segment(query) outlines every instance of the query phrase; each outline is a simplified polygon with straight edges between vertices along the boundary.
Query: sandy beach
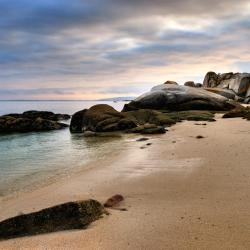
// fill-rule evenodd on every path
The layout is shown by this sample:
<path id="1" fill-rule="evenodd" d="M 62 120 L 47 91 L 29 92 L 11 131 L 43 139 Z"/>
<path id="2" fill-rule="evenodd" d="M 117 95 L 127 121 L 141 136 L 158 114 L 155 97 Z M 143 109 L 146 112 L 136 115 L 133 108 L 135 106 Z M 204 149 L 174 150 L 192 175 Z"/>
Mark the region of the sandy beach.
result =
<path id="1" fill-rule="evenodd" d="M 183 122 L 169 128 L 165 135 L 149 136 L 150 140 L 141 143 L 135 140 L 142 136 L 134 136 L 130 143 L 125 145 L 123 151 L 116 152 L 107 159 L 90 165 L 87 170 L 78 175 L 15 197 L 2 201 L 0 208 L 0 220 L 22 213 L 31 212 L 63 202 L 93 198 L 103 202 L 112 195 L 119 193 L 125 197 L 125 201 L 119 205 L 128 211 L 109 210 L 110 214 L 90 225 L 87 230 L 68 231 L 37 236 L 14 239 L 0 242 L 0 249 L 131 249 L 250 249 L 250 243 L 250 154 L 250 123 L 239 118 L 231 119 L 222 119 L 218 116 L 216 122 L 206 122 L 207 125 L 196 125 L 204 122 Z M 197 139 L 196 135 L 203 135 L 204 139 Z M 147 142 L 153 145 L 145 146 Z"/>

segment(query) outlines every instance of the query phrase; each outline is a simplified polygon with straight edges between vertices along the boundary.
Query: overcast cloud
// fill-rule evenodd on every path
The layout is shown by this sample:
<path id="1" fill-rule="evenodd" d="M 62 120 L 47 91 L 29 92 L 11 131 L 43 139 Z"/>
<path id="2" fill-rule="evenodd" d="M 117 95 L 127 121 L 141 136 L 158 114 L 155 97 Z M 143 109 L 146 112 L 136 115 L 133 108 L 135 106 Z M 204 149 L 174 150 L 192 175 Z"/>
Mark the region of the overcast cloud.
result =
<path id="1" fill-rule="evenodd" d="M 90 0 L 0 0 L 0 99 L 93 99 L 123 95 L 137 95 L 157 84 L 169 80 L 175 80 L 181 83 L 190 80 L 201 82 L 206 72 L 212 70 L 219 72 L 232 71 L 250 71 L 250 5 L 249 1 L 236 0 L 185 0 Z"/>

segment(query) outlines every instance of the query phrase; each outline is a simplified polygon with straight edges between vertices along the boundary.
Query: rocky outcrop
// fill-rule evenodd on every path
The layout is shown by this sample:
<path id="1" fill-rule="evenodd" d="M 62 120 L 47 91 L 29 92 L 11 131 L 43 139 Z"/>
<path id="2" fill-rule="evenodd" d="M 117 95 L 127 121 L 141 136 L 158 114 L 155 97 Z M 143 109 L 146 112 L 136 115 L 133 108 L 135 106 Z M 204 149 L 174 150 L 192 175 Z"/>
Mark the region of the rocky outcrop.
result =
<path id="1" fill-rule="evenodd" d="M 8 115 L 0 116 L 0 133 L 27 132 L 35 132 L 44 131 L 57 130 L 62 129 L 68 127 L 68 125 L 51 120 L 44 119 L 39 117 L 35 118 L 28 118 L 21 116 L 23 115 L 15 114 L 10 114 Z"/>
<path id="2" fill-rule="evenodd" d="M 87 110 L 83 110 L 76 113 L 72 116 L 70 127 L 70 131 L 74 133 L 75 132 L 93 131 L 94 132 L 107 132 L 120 131 L 133 128 L 137 126 L 133 121 L 120 112 L 116 111 L 113 107 L 105 104 L 100 104 L 94 106 Z"/>
<path id="3" fill-rule="evenodd" d="M 171 112 L 153 110 L 147 109 L 143 109 L 131 111 L 123 112 L 119 112 L 110 106 L 104 104 L 102 105 L 96 105 L 87 110 L 83 110 L 78 112 L 73 115 L 71 122 L 70 129 L 72 133 L 76 132 L 81 133 L 83 132 L 86 137 L 101 136 L 101 132 L 108 132 L 123 131 L 131 133 L 151 134 L 162 133 L 166 132 L 165 128 L 183 120 L 206 121 L 213 121 L 214 115 L 213 113 L 206 111 L 193 111 Z"/>
<path id="4" fill-rule="evenodd" d="M 250 91 L 250 74 L 248 73 L 231 73 L 233 72 L 221 74 L 217 74 L 214 72 L 208 72 L 205 77 L 203 84 L 204 88 L 212 88 L 223 89 L 217 94 L 222 94 L 225 92 L 222 90 L 229 90 L 233 92 L 235 94 L 234 99 L 238 101 L 243 101 L 249 97 Z"/>
<path id="5" fill-rule="evenodd" d="M 185 86 L 164 84 L 163 85 L 159 85 L 151 89 L 151 91 L 147 93 L 140 96 L 130 103 L 125 105 L 123 111 L 128 111 L 140 109 L 171 110 L 169 111 L 182 110 L 211 110 L 224 111 L 234 109 L 238 104 L 234 102 L 230 102 L 227 98 L 221 96 L 207 91 L 201 88 L 193 88 Z"/>
<path id="6" fill-rule="evenodd" d="M 105 211 L 103 205 L 97 201 L 93 200 L 87 200 L 85 201 L 70 202 L 44 209 L 40 211 L 28 214 L 20 215 L 0 222 L 0 240 L 33 235 L 42 234 L 66 230 L 79 229 L 84 229 L 92 222 L 100 218 Z"/>

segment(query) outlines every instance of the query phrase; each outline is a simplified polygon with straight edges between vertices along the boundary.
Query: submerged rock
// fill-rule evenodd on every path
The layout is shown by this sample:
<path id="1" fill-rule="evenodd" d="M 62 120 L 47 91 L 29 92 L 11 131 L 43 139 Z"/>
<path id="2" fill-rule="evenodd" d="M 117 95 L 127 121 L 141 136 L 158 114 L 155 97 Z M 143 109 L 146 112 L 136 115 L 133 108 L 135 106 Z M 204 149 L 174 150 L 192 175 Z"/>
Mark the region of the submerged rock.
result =
<path id="1" fill-rule="evenodd" d="M 30 110 L 32 111 L 27 111 L 21 114 L 21 117 L 26 118 L 33 119 L 33 120 L 38 118 L 42 118 L 43 119 L 55 121 L 66 120 L 70 119 L 70 115 L 66 114 L 56 114 L 52 112 L 46 111 L 42 111 Z"/>
<path id="2" fill-rule="evenodd" d="M 62 129 L 69 126 L 65 124 L 57 122 L 57 121 L 62 120 L 66 120 L 70 119 L 70 115 L 64 114 L 56 114 L 52 112 L 46 111 L 27 111 L 20 114 L 16 113 L 0 116 L 0 133 L 21 132 L 31 132 L 46 131 Z"/>
<path id="3" fill-rule="evenodd" d="M 105 211 L 103 206 L 97 201 L 93 200 L 88 200 L 84 201 L 70 202 L 44 209 L 40 211 L 28 214 L 20 215 L 0 222 L 0 240 L 19 237 L 48 233 L 66 230 L 79 229 L 83 229 L 87 227 L 90 223 L 100 218 Z"/>
<path id="4" fill-rule="evenodd" d="M 128 111 L 140 109 L 149 109 L 168 110 L 172 111 L 179 110 L 209 110 L 224 111 L 234 109 L 238 104 L 234 102 L 231 102 L 226 98 L 216 94 L 207 91 L 201 88 L 193 88 L 185 86 L 162 84 L 164 85 L 159 85 L 151 89 L 151 91 L 140 96 L 133 101 L 132 100 L 129 104 L 125 104 L 123 111 Z"/>

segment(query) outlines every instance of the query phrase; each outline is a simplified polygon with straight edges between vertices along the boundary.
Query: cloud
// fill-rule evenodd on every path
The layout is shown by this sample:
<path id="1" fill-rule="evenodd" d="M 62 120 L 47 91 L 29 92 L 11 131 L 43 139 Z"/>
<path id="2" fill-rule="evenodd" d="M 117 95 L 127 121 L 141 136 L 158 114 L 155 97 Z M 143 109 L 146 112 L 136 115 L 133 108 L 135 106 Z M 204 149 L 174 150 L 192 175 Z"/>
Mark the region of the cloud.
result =
<path id="1" fill-rule="evenodd" d="M 182 83 L 186 80 L 192 80 L 201 81 L 206 71 L 211 70 L 225 71 L 230 70 L 245 71 L 250 60 L 249 49 L 250 8 L 249 1 L 241 0 L 237 1 L 229 0 L 218 1 L 212 0 L 157 0 L 153 1 L 149 0 L 94 0 L 90 1 L 78 0 L 73 1 L 63 0 L 12 0 L 6 1 L 0 0 L 0 90 L 0 98 L 15 97 L 15 93 L 21 97 L 49 98 L 88 98 L 105 95 L 126 94 L 138 94 L 155 84 L 163 82 L 168 79 L 176 80 Z"/>

